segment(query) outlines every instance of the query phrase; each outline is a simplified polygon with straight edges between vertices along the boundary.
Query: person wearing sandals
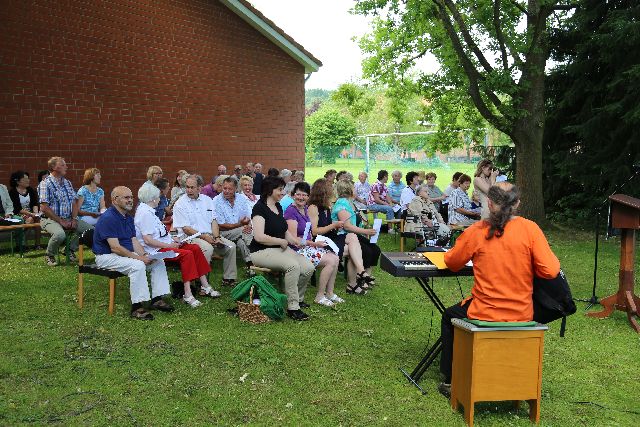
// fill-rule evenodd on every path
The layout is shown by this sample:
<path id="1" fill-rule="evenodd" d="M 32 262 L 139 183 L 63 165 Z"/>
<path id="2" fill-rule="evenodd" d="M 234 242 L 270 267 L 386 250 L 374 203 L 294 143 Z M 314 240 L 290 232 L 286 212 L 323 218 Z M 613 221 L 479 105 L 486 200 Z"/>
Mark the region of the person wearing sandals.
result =
<path id="1" fill-rule="evenodd" d="M 376 234 L 376 230 L 362 228 L 358 226 L 358 214 L 353 203 L 354 187 L 351 182 L 343 181 L 338 181 L 336 188 L 338 198 L 332 209 L 331 216 L 333 221 L 343 221 L 343 229 L 338 231 L 338 234 L 353 233 L 357 235 L 362 252 L 363 270 L 357 272 L 356 279 L 356 287 L 351 285 L 347 287 L 347 293 L 363 294 L 369 288 L 375 284 L 375 280 L 371 273 L 372 267 L 377 265 L 380 254 L 380 250 L 378 246 L 369 242 L 364 236 L 372 236 Z M 349 245 L 349 254 L 352 249 Z"/>
<path id="2" fill-rule="evenodd" d="M 203 295 L 217 297 L 221 294 L 212 290 L 207 279 L 207 274 L 212 270 L 199 245 L 186 243 L 181 244 L 169 235 L 164 225 L 157 216 L 155 210 L 160 200 L 161 192 L 157 187 L 143 186 L 138 190 L 138 198 L 140 203 L 136 211 L 134 220 L 136 229 L 136 237 L 147 253 L 152 255 L 158 252 L 174 252 L 178 255 L 173 258 L 167 258 L 164 262 L 175 262 L 179 263 L 184 285 L 184 296 L 183 301 L 194 308 L 199 306 L 200 302 L 193 297 L 191 290 L 191 281 L 199 278 Z"/>
<path id="3" fill-rule="evenodd" d="M 130 214 L 133 209 L 133 197 L 130 189 L 123 186 L 114 188 L 111 194 L 112 204 L 100 217 L 95 227 L 92 250 L 96 256 L 95 260 L 98 267 L 109 270 L 117 271 L 128 276 L 130 280 L 131 310 L 130 317 L 140 320 L 153 320 L 154 316 L 143 307 L 142 303 L 151 300 L 150 308 L 166 312 L 174 311 L 174 307 L 161 298 L 170 293 L 170 287 L 164 261 L 151 259 L 137 239 L 134 219 Z M 149 291 L 149 287 L 146 273 L 148 269 L 151 274 L 151 295 Z"/>
<path id="4" fill-rule="evenodd" d="M 78 208 L 79 219 L 84 221 L 94 227 L 99 217 L 106 209 L 103 189 L 98 186 L 101 180 L 101 174 L 99 169 L 95 168 L 90 168 L 85 170 L 83 178 L 83 185 L 78 191 L 76 195 L 76 201 Z"/>
<path id="5" fill-rule="evenodd" d="M 254 237 L 249 247 L 251 254 L 251 260 L 255 266 L 267 268 L 284 273 L 284 290 L 288 300 L 288 316 L 294 320 L 299 321 L 308 320 L 309 316 L 300 309 L 308 283 L 315 269 L 311 261 L 288 246 L 303 247 L 310 243 L 296 237 L 289 232 L 287 223 L 283 216 L 283 210 L 278 201 L 282 198 L 285 183 L 282 178 L 269 176 L 263 180 L 261 197 L 252 210 Z"/>
<path id="6" fill-rule="evenodd" d="M 308 234 L 309 245 L 297 249 L 297 253 L 303 255 L 309 259 L 316 268 L 322 267 L 319 277 L 316 296 L 314 299 L 315 303 L 329 307 L 333 307 L 336 302 L 344 302 L 344 300 L 334 293 L 334 289 L 335 281 L 338 269 L 339 259 L 327 246 L 326 242 L 311 242 L 311 229 Z M 291 234 L 300 238 L 304 237 L 304 233 L 307 223 L 311 222 L 308 213 L 307 201 L 308 201 L 310 190 L 309 184 L 305 182 L 299 182 L 294 185 L 292 194 L 293 194 L 294 203 L 285 210 L 284 215 L 288 225 L 288 229 Z"/>

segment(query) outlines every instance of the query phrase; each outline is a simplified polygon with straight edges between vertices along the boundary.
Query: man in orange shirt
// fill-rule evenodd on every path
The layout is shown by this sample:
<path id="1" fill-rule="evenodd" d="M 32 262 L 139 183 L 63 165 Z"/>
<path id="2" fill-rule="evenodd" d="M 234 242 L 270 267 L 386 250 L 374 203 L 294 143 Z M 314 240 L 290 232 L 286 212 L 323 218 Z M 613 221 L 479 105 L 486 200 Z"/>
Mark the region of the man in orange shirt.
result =
<path id="1" fill-rule="evenodd" d="M 445 310 L 441 324 L 442 351 L 440 365 L 440 370 L 444 377 L 444 382 L 437 387 L 442 394 L 447 395 L 450 391 L 453 345 L 453 327 L 450 321 L 454 318 L 466 318 L 489 321 L 515 322 L 520 321 L 531 321 L 533 317 L 533 304 L 532 297 L 534 276 L 545 279 L 553 279 L 559 274 L 560 266 L 558 259 L 553 253 L 541 229 L 534 222 L 514 215 L 520 203 L 517 187 L 509 183 L 501 182 L 492 186 L 488 193 L 489 218 L 476 223 L 463 232 L 452 249 L 445 254 L 445 262 L 450 270 L 458 272 L 468 261 L 473 260 L 474 276 L 474 284 L 471 291 L 471 297 Z"/>

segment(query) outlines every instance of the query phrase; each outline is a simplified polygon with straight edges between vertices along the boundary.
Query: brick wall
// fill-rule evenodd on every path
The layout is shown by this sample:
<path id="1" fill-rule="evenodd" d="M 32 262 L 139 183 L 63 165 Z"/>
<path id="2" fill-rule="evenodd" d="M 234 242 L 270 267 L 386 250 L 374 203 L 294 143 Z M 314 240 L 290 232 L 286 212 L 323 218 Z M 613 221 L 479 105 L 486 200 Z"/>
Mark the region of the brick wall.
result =
<path id="1" fill-rule="evenodd" d="M 103 187 L 108 191 L 116 185 L 128 185 L 136 192 L 151 164 L 160 164 L 170 181 L 178 169 L 201 173 L 208 180 L 221 162 L 232 170 L 233 164 L 259 161 L 266 167 L 302 168 L 304 164 L 303 120 L 304 112 L 304 68 L 216 0 L 59 0 L 55 1 L 9 0 L 0 9 L 0 154 L 0 182 L 7 184 L 11 172 L 20 168 L 33 173 L 46 167 L 46 160 L 53 155 L 64 156 L 69 166 L 68 176 L 77 188 L 80 184 L 84 169 L 95 166 L 101 169 Z"/>

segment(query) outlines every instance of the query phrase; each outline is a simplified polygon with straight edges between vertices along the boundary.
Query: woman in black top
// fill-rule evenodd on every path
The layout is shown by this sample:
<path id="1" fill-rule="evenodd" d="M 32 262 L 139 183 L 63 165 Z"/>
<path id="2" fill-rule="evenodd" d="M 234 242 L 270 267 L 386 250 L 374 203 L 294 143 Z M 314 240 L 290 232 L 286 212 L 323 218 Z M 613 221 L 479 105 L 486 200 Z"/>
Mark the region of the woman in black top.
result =
<path id="1" fill-rule="evenodd" d="M 338 256 L 348 255 L 347 280 L 347 293 L 364 295 L 374 283 L 373 278 L 366 273 L 366 269 L 376 265 L 378 259 L 369 255 L 369 251 L 365 252 L 366 249 L 361 242 L 358 235 L 354 232 L 339 234 L 337 233 L 344 228 L 344 221 L 331 221 L 331 199 L 333 191 L 332 187 L 328 180 L 323 177 L 314 182 L 310 192 L 308 212 L 312 226 L 312 234 L 317 235 L 322 235 L 333 240 L 339 250 Z M 367 232 L 375 235 L 375 231 L 367 231 Z"/>
<path id="2" fill-rule="evenodd" d="M 263 180 L 260 199 L 253 208 L 252 219 L 254 237 L 249 247 L 251 254 L 251 260 L 254 265 L 284 272 L 284 290 L 288 299 L 288 316 L 295 320 L 306 320 L 310 317 L 300 310 L 300 305 L 303 301 L 306 288 L 315 268 L 307 258 L 290 249 L 289 244 L 299 247 L 309 245 L 313 246 L 321 245 L 311 241 L 299 239 L 290 233 L 279 202 L 284 194 L 283 190 L 285 185 L 284 180 L 278 177 L 267 177 Z"/>
<path id="3" fill-rule="evenodd" d="M 39 201 L 37 193 L 33 188 L 29 186 L 30 182 L 30 178 L 28 173 L 23 171 L 15 171 L 10 178 L 10 188 L 9 193 L 13 206 L 13 214 L 17 215 L 21 215 L 26 223 L 32 223 L 39 219 Z"/>

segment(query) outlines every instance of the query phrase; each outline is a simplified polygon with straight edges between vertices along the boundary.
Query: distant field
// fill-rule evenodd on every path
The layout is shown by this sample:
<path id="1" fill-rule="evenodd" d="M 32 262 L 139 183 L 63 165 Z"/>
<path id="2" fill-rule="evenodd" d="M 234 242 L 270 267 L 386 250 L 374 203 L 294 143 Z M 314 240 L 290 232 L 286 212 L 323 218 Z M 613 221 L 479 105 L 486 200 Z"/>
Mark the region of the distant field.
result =
<path id="1" fill-rule="evenodd" d="M 386 169 L 390 174 L 395 170 L 400 170 L 403 175 L 403 183 L 405 174 L 410 171 L 416 171 L 435 172 L 437 176 L 436 185 L 444 190 L 450 182 L 453 174 L 457 171 L 465 173 L 472 177 L 475 170 L 475 164 L 465 163 L 448 163 L 435 167 L 431 167 L 421 163 L 407 164 L 397 164 L 390 162 L 375 162 L 370 165 L 369 178 L 369 183 L 374 183 L 376 179 L 378 170 Z M 322 166 L 307 166 L 305 169 L 305 180 L 311 184 L 317 179 L 323 177 L 326 170 L 333 169 L 338 171 L 345 170 L 353 174 L 356 181 L 358 173 L 365 169 L 364 160 L 360 159 L 338 159 L 336 164 L 325 164 Z"/>

